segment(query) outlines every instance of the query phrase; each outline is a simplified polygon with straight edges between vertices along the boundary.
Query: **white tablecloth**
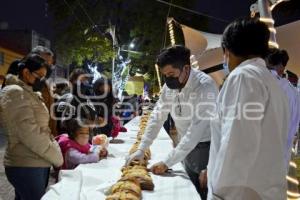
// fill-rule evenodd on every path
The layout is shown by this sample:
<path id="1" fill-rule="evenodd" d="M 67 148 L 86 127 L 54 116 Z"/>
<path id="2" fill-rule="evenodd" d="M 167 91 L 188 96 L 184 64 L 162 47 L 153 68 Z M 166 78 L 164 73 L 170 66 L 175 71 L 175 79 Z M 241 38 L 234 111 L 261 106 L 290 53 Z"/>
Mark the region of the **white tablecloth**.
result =
<path id="1" fill-rule="evenodd" d="M 127 155 L 130 148 L 136 139 L 140 117 L 136 117 L 125 126 L 129 131 L 126 133 L 121 133 L 117 138 L 126 141 L 122 144 L 110 144 L 109 149 L 109 157 L 106 159 L 93 164 L 85 164 L 79 165 L 75 170 L 63 170 L 60 174 L 60 181 L 56 184 L 50 187 L 49 191 L 44 196 L 41 200 L 92 200 L 105 199 L 105 192 L 108 188 L 119 180 L 121 175 L 121 169 L 125 162 L 125 156 Z M 180 163 L 172 167 L 173 173 L 168 174 L 163 176 L 159 176 L 151 174 L 155 187 L 153 192 L 143 191 L 142 195 L 144 200 L 170 200 L 180 200 L 184 199 L 195 200 L 199 200 L 200 198 L 191 181 L 190 181 L 181 164 Z M 156 139 L 151 147 L 152 158 L 150 164 L 160 161 L 172 148 L 172 143 L 164 129 L 162 128 L 157 139 Z"/>

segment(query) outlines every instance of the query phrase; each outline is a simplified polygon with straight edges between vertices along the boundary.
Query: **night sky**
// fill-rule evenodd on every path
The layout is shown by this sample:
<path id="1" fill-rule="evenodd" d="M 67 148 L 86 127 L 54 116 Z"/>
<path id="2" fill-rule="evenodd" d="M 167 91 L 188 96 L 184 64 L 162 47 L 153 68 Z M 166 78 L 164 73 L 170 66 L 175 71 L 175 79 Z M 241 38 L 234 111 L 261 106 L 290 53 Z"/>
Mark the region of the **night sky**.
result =
<path id="1" fill-rule="evenodd" d="M 0 21 L 4 21 L 8 22 L 10 29 L 33 29 L 40 33 L 48 38 L 53 39 L 54 35 L 51 26 L 52 26 L 51 13 L 46 12 L 47 8 L 46 0 L 28 0 L 24 1 L 18 0 L 3 0 L 0 9 Z M 250 5 L 256 1 L 254 0 L 206 0 L 208 1 L 199 0 L 197 4 L 192 8 L 190 8 L 206 14 L 214 16 L 214 17 L 223 19 L 229 22 L 239 17 L 248 16 L 250 11 L 249 10 Z M 284 14 L 275 10 L 274 14 L 277 25 L 279 25 L 300 19 L 300 11 L 298 10 L 292 13 Z M 221 22 L 215 19 L 207 18 L 209 21 L 208 25 L 208 29 L 202 31 L 207 31 L 215 33 L 222 33 L 223 29 L 228 24 L 225 22 Z M 300 2 L 300 0 L 295 0 L 292 2 Z M 295 3 L 300 8 L 299 3 Z M 295 5 L 291 5 L 294 9 Z"/>
<path id="2" fill-rule="evenodd" d="M 9 25 L 9 29 L 32 29 L 40 33 L 44 36 L 48 38 L 53 38 L 53 32 L 51 29 L 51 22 L 50 17 L 46 17 L 46 11 L 45 13 L 46 8 L 45 4 L 46 0 L 2 0 L 0 8 L 0 21 L 6 21 Z"/>

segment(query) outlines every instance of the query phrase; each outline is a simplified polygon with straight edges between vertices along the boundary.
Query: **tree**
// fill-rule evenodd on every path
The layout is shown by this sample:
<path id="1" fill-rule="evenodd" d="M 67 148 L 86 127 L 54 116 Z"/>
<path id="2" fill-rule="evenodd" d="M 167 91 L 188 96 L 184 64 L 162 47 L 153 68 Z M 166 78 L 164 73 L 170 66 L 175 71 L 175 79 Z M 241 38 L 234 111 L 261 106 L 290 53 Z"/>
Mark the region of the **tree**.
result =
<path id="1" fill-rule="evenodd" d="M 124 50 L 129 50 L 128 46 L 132 41 L 136 41 L 135 47 L 130 50 L 141 52 L 141 54 L 127 53 L 121 55 L 130 56 L 132 71 L 137 71 L 147 73 L 146 80 L 152 84 L 157 84 L 157 79 L 156 72 L 154 67 L 156 56 L 164 46 L 168 46 L 170 44 L 169 40 L 165 41 L 167 33 L 166 22 L 169 7 L 154 0 L 130 0 L 126 1 L 122 0 L 48 0 L 49 7 L 53 14 L 55 22 L 54 26 L 57 31 L 55 46 L 57 51 L 64 59 L 65 63 L 70 63 L 75 60 L 80 64 L 86 58 L 108 64 L 112 58 L 116 55 L 117 48 L 113 48 L 111 38 L 107 31 L 113 24 L 116 28 L 116 37 L 118 42 L 118 46 L 125 48 Z M 189 14 L 178 9 L 170 8 L 170 15 L 184 19 Z M 184 1 L 174 0 L 171 2 L 185 6 L 192 6 L 197 0 Z"/>
<path id="2" fill-rule="evenodd" d="M 103 35 L 103 33 L 98 29 L 93 24 L 89 23 L 84 15 L 84 13 L 80 12 L 79 7 L 74 3 L 77 1 L 73 1 L 67 2 L 66 0 L 60 1 L 53 0 L 49 0 L 48 3 L 51 10 L 54 16 L 54 27 L 56 31 L 55 44 L 55 49 L 58 54 L 63 62 L 63 63 L 68 64 L 75 61 L 79 64 L 83 63 L 84 59 L 89 59 L 95 61 L 102 62 L 106 62 L 110 60 L 114 55 L 113 48 L 109 39 Z"/>

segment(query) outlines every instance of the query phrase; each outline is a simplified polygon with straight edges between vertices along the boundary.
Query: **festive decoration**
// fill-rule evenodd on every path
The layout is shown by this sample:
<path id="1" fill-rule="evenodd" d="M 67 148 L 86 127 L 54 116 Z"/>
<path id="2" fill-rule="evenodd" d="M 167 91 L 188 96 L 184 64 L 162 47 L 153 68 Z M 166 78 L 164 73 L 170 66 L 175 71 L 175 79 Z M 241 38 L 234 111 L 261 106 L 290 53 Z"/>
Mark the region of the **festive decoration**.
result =
<path id="1" fill-rule="evenodd" d="M 114 75 L 113 73 L 114 79 L 114 88 L 117 92 L 118 90 L 118 94 L 122 94 L 123 91 L 128 80 L 129 76 L 129 65 L 131 62 L 130 58 L 124 61 L 122 56 L 119 56 L 119 60 L 120 62 L 116 64 Z"/>
<path id="2" fill-rule="evenodd" d="M 161 80 L 160 77 L 159 68 L 157 64 L 155 64 L 155 67 L 158 79 L 159 87 L 161 91 L 162 88 Z"/>
<path id="3" fill-rule="evenodd" d="M 171 41 L 171 45 L 174 46 L 176 44 L 174 32 L 173 23 L 173 19 L 172 18 L 168 19 L 168 21 L 169 33 Z"/>
<path id="4" fill-rule="evenodd" d="M 279 46 L 276 40 L 276 30 L 274 26 L 275 23 L 273 18 L 272 17 L 272 11 L 276 5 L 284 1 L 282 0 L 269 0 L 271 1 L 265 0 L 258 0 L 256 3 L 251 5 L 250 9 L 251 13 L 251 17 L 255 17 L 255 14 L 258 13 L 260 14 L 260 21 L 261 21 L 267 24 L 271 33 L 269 41 L 269 46 L 273 48 L 279 48 Z"/>
<path id="5" fill-rule="evenodd" d="M 98 79 L 102 77 L 101 73 L 98 71 L 98 65 L 96 64 L 88 64 L 87 63 L 88 67 L 93 75 L 93 81 L 92 81 L 93 83 Z"/>

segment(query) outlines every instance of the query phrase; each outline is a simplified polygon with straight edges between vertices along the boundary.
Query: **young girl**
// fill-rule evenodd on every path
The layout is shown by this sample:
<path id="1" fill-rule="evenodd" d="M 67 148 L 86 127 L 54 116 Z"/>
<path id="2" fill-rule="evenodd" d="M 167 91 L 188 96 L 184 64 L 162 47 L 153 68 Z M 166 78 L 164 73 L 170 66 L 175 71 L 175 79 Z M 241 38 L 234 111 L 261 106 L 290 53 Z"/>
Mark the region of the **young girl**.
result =
<path id="1" fill-rule="evenodd" d="M 77 165 L 81 164 L 90 163 L 96 163 L 101 159 L 107 156 L 108 153 L 106 149 L 104 148 L 99 151 L 91 151 L 91 146 L 92 146 L 89 142 L 90 131 L 89 127 L 85 126 L 77 119 L 72 119 L 66 122 L 66 127 L 68 131 L 68 136 L 67 134 L 63 134 L 57 137 L 58 142 L 61 148 L 62 153 L 64 158 L 64 163 L 61 169 L 74 169 Z"/>

